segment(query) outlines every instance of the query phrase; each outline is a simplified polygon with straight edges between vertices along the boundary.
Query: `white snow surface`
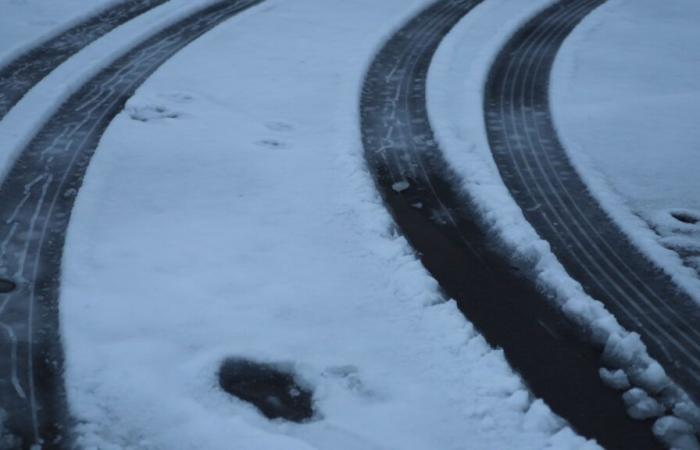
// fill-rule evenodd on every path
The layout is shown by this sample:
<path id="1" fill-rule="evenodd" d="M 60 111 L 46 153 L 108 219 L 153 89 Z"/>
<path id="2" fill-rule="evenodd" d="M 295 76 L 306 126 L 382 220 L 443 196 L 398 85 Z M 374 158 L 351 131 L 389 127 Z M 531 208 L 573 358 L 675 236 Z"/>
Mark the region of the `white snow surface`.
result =
<path id="1" fill-rule="evenodd" d="M 0 48 L 0 68 L 19 54 L 40 42 L 44 41 L 103 9 L 117 2 L 117 0 L 0 0 L 0 40 L 3 44 Z"/>
<path id="2" fill-rule="evenodd" d="M 445 301 L 402 237 L 397 237 L 364 166 L 358 126 L 358 98 L 365 69 L 383 37 L 427 2 L 416 0 L 270 0 L 209 32 L 163 66 L 137 93 L 108 129 L 91 164 L 72 217 L 65 251 L 61 301 L 61 321 L 66 351 L 68 397 L 72 412 L 78 420 L 79 443 L 89 449 L 438 449 L 591 449 L 600 447 L 577 436 L 539 400 L 533 400 L 500 351 L 490 348 L 450 301 Z M 315 390 L 316 420 L 298 425 L 266 420 L 251 407 L 220 391 L 215 373 L 221 360 L 230 356 L 291 364 Z"/>
<path id="3" fill-rule="evenodd" d="M 593 12 L 566 40 L 558 56 L 552 75 L 552 106 L 556 125 L 569 156 L 593 193 L 608 213 L 624 230 L 648 257 L 662 267 L 700 302 L 700 284 L 696 270 L 700 270 L 700 224 L 686 224 L 673 218 L 670 213 L 679 212 L 700 219 L 700 179 L 697 175 L 700 159 L 700 53 L 697 44 L 700 40 L 700 4 L 692 0 L 661 2 L 650 0 L 610 0 Z M 686 261 L 690 267 L 684 267 L 673 249 L 689 250 L 697 256 Z"/>

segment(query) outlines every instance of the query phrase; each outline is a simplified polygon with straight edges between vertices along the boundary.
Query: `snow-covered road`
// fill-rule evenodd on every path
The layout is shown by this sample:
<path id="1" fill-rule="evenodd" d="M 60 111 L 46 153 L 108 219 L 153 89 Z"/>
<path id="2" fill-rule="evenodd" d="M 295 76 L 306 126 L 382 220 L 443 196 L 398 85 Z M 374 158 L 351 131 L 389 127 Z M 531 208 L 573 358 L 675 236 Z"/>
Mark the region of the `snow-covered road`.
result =
<path id="1" fill-rule="evenodd" d="M 606 252 L 625 240 L 592 198 L 597 199 L 642 250 L 692 293 L 700 285 L 694 272 L 660 244 L 679 252 L 692 267 L 699 238 L 690 183 L 665 181 L 664 196 L 636 187 L 635 169 L 648 170 L 648 160 L 627 166 L 617 152 L 586 152 L 597 143 L 577 125 L 582 120 L 615 143 L 612 124 L 633 134 L 644 113 L 621 125 L 571 91 L 578 84 L 600 86 L 592 100 L 616 91 L 603 72 L 581 68 L 607 67 L 609 54 L 625 54 L 631 35 L 642 41 L 659 11 L 656 2 L 616 0 L 573 33 L 554 72 L 553 120 L 548 108 L 548 74 L 561 41 L 600 0 L 564 0 L 548 11 L 554 0 L 449 0 L 270 0 L 225 20 L 256 0 L 98 0 L 88 8 L 76 1 L 0 0 L 0 37 L 12 43 L 0 49 L 0 172 L 8 174 L 0 189 L 0 277 L 18 282 L 17 291 L 0 297 L 0 407 L 0 449 L 80 447 L 90 449 L 434 449 L 595 449 L 571 427 L 611 448 L 656 448 L 651 429 L 669 446 L 697 450 L 692 426 L 700 426 L 698 414 L 636 335 L 673 338 L 647 343 L 674 378 L 692 386 L 691 364 L 673 365 L 695 346 L 692 307 L 676 313 L 684 329 L 667 325 L 674 315 L 628 314 L 637 291 L 653 290 L 657 298 L 677 298 L 669 278 L 657 277 L 638 253 Z M 246 359 L 292 373 L 303 393 L 312 392 L 312 420 L 300 423 L 266 419 L 255 407 L 226 393 L 219 371 L 226 358 Z M 684 1 L 661 16 L 660 43 L 616 65 L 619 81 L 638 88 L 634 67 L 659 48 L 669 50 L 661 61 L 672 72 L 698 67 L 667 31 L 677 26 L 685 40 L 695 36 L 680 14 L 696 10 Z M 573 171 L 560 144 L 551 170 L 537 176 L 542 161 L 517 150 L 536 135 L 542 151 L 556 139 L 555 125 L 579 174 Z M 549 204 L 566 192 L 558 188 L 533 203 L 533 186 L 576 182 L 575 192 L 585 192 L 579 173 L 594 195 L 583 202 Z M 684 73 L 677 93 L 650 104 L 673 107 L 696 84 Z M 616 231 L 612 239 L 600 226 L 559 241 L 562 228 L 577 229 L 595 219 Z M 692 132 L 675 142 L 675 160 L 691 159 Z M 571 205 L 594 208 L 577 221 L 558 220 Z M 608 30 L 632 8 L 624 38 Z M 497 59 L 502 45 L 537 12 L 546 11 L 523 29 Z M 677 110 L 663 122 L 667 128 L 686 123 Z M 528 35 L 539 51 L 518 51 Z M 522 116 L 503 109 L 504 104 L 522 108 Z M 532 110 L 518 94 L 531 92 Z M 600 57 L 601 38 L 613 45 Z M 545 403 L 570 420 L 570 425 L 552 413 Z M 670 165 L 660 173 L 687 173 Z M 633 213 L 653 225 L 656 236 Z M 693 116 L 686 101 L 678 110 Z M 511 181 L 535 175 L 521 186 Z M 659 201 L 678 206 L 659 210 Z"/>
<path id="2" fill-rule="evenodd" d="M 446 301 L 392 225 L 364 167 L 358 120 L 358 100 L 365 70 L 383 37 L 427 2 L 413 1 L 268 0 L 264 5 L 221 26 L 174 57 L 145 84 L 109 128 L 90 167 L 71 222 L 65 257 L 61 316 L 66 348 L 68 394 L 83 446 L 107 448 L 316 448 L 487 449 L 596 448 L 576 435 L 539 400 L 534 400 L 499 352 L 490 348 L 450 301 Z M 220 362 L 229 355 L 290 365 L 315 389 L 316 419 L 300 425 L 266 420 L 250 406 L 231 398 L 219 388 L 216 375 Z"/>

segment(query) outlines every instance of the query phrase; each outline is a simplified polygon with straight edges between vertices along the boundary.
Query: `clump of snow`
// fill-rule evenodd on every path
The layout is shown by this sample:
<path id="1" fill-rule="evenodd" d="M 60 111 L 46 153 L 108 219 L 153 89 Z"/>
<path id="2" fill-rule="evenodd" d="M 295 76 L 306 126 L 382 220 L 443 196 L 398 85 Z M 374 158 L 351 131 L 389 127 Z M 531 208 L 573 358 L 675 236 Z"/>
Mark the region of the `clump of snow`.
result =
<path id="1" fill-rule="evenodd" d="M 623 399 L 628 410 L 629 415 L 634 418 L 640 420 L 661 416 L 665 412 L 665 408 L 658 402 L 647 394 L 647 392 L 639 388 L 632 388 L 623 394 Z"/>
<path id="2" fill-rule="evenodd" d="M 621 390 L 626 390 L 630 388 L 630 384 L 629 379 L 626 373 L 621 369 L 612 370 L 605 368 L 599 369 L 599 374 L 604 383 L 608 386 L 614 389 Z"/>
<path id="3" fill-rule="evenodd" d="M 406 190 L 410 187 L 410 183 L 407 181 L 401 181 L 397 182 L 392 185 L 392 189 L 396 192 L 400 193 Z"/>
<path id="4" fill-rule="evenodd" d="M 151 126 L 120 115 L 107 130 L 79 194 L 70 227 L 63 267 L 61 322 L 66 348 L 66 380 L 69 404 L 78 421 L 78 440 L 85 448 L 214 449 L 460 449 L 464 448 L 530 450 L 599 448 L 577 435 L 539 401 L 532 399 L 499 350 L 491 349 L 451 300 L 445 300 L 404 239 L 393 232 L 391 222 L 365 167 L 359 131 L 358 100 L 365 69 L 384 35 L 428 2 L 420 0 L 267 0 L 262 7 L 245 12 L 202 37 L 162 67 L 138 92 L 133 104 L 155 98 L 162 92 L 187 92 L 193 100 L 180 106 L 182 117 Z M 314 404 L 321 419 L 299 425 L 271 421 L 217 389 L 217 364 L 228 355 L 267 361 L 292 361 L 297 374 L 314 386 Z M 258 145 L 263 140 L 286 142 L 286 149 Z"/>
<path id="5" fill-rule="evenodd" d="M 634 332 L 630 332 L 619 336 L 615 336 L 610 338 L 605 341 L 605 346 L 603 352 L 603 361 L 608 364 L 623 367 L 630 367 L 635 365 L 641 359 L 645 357 L 646 349 L 638 334 Z"/>
<path id="6" fill-rule="evenodd" d="M 657 420 L 654 425 L 653 431 L 671 450 L 700 450 L 700 445 L 697 439 L 693 434 L 693 427 L 686 422 L 676 417 L 671 416 L 667 416 Z"/>

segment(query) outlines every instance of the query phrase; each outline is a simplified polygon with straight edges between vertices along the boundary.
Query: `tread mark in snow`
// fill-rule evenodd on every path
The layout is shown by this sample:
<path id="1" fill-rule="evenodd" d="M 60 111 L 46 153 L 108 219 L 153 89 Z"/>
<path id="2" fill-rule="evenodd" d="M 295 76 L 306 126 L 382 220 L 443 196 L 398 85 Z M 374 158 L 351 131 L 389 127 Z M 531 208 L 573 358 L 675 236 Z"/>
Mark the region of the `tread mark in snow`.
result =
<path id="1" fill-rule="evenodd" d="M 3 435 L 8 433 L 21 441 L 20 446 L 42 445 L 42 449 L 71 447 L 68 425 L 68 415 L 62 376 L 63 356 L 58 324 L 58 297 L 60 266 L 63 244 L 72 206 L 91 157 L 104 131 L 139 85 L 165 61 L 193 40 L 233 15 L 262 0 L 223 0 L 211 4 L 144 40 L 88 81 L 61 105 L 26 146 L 0 188 L 0 234 L 2 243 L 0 259 L 0 275 L 17 281 L 17 289 L 0 300 L 0 319 L 3 330 L 0 339 L 0 403 L 5 414 Z"/>
<path id="2" fill-rule="evenodd" d="M 479 2 L 467 0 L 436 1 L 410 21 L 385 44 L 373 61 L 364 81 L 360 108 L 362 136 L 366 159 L 377 186 L 396 222 L 427 268 L 439 282 L 441 286 L 492 345 L 503 348 L 509 363 L 521 374 L 531 390 L 582 434 L 611 449 L 650 449 L 663 448 L 651 433 L 652 421 L 635 421 L 628 416 L 619 393 L 605 386 L 600 379 L 601 349 L 594 348 L 580 330 L 504 257 L 498 239 L 487 233 L 475 206 L 456 186 L 457 177 L 445 162 L 430 125 L 425 103 L 425 81 L 432 56 L 444 35 Z M 397 184 L 410 180 L 410 188 L 397 193 Z M 575 25 L 571 16 L 564 22 Z"/>

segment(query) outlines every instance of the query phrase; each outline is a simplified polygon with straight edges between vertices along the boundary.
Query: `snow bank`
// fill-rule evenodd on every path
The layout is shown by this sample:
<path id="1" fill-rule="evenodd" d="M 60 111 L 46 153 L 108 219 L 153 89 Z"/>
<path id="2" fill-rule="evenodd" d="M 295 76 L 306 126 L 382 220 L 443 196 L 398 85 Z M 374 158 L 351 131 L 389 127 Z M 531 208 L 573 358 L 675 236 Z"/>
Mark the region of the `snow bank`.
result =
<path id="1" fill-rule="evenodd" d="M 663 402 L 665 410 L 677 409 L 677 405 L 690 405 L 686 395 L 670 381 L 659 365 L 649 357 L 645 347 L 638 335 L 624 330 L 603 304 L 587 295 L 578 282 L 570 277 L 551 251 L 549 244 L 541 239 L 525 218 L 503 182 L 491 154 L 483 117 L 483 91 L 492 62 L 513 32 L 528 19 L 553 2 L 549 0 L 541 0 L 524 3 L 506 0 L 492 0 L 479 6 L 448 35 L 439 48 L 430 70 L 428 82 L 428 111 L 439 142 L 451 167 L 461 176 L 463 189 L 480 210 L 485 222 L 513 253 L 513 257 L 534 273 L 541 287 L 556 301 L 569 316 L 589 331 L 594 342 L 604 347 L 604 362 L 611 370 L 601 371 L 601 378 L 610 384 L 621 382 L 619 375 L 615 380 L 607 376 L 622 368 L 632 383 L 653 393 L 665 392 L 659 400 Z M 695 420 L 696 412 L 683 413 L 686 419 L 700 427 L 700 421 Z"/>
<path id="2" fill-rule="evenodd" d="M 446 301 L 403 239 L 396 234 L 364 166 L 358 124 L 358 97 L 365 69 L 382 37 L 426 2 L 399 0 L 270 0 L 211 31 L 163 66 L 140 90 L 108 130 L 89 169 L 71 221 L 64 262 L 60 317 L 66 346 L 67 388 L 72 411 L 78 420 L 79 441 L 87 448 L 236 449 L 534 449 L 591 449 L 599 447 L 577 436 L 540 401 L 533 400 L 500 351 L 490 348 L 450 301 Z M 317 419 L 301 425 L 266 420 L 250 406 L 228 396 L 218 386 L 216 375 L 220 363 L 229 356 L 285 365 L 313 386 Z"/>
<path id="3" fill-rule="evenodd" d="M 610 0 L 591 14 L 571 35 L 563 45 L 552 74 L 552 105 L 556 125 L 569 156 L 594 195 L 611 217 L 644 253 L 700 302 L 700 224 L 692 222 L 700 217 L 700 179 L 697 175 L 700 159 L 698 144 L 700 140 L 700 68 L 697 44 L 700 40 L 700 3 L 690 0 L 661 3 L 651 0 Z M 684 266 L 676 251 L 689 255 Z"/>

